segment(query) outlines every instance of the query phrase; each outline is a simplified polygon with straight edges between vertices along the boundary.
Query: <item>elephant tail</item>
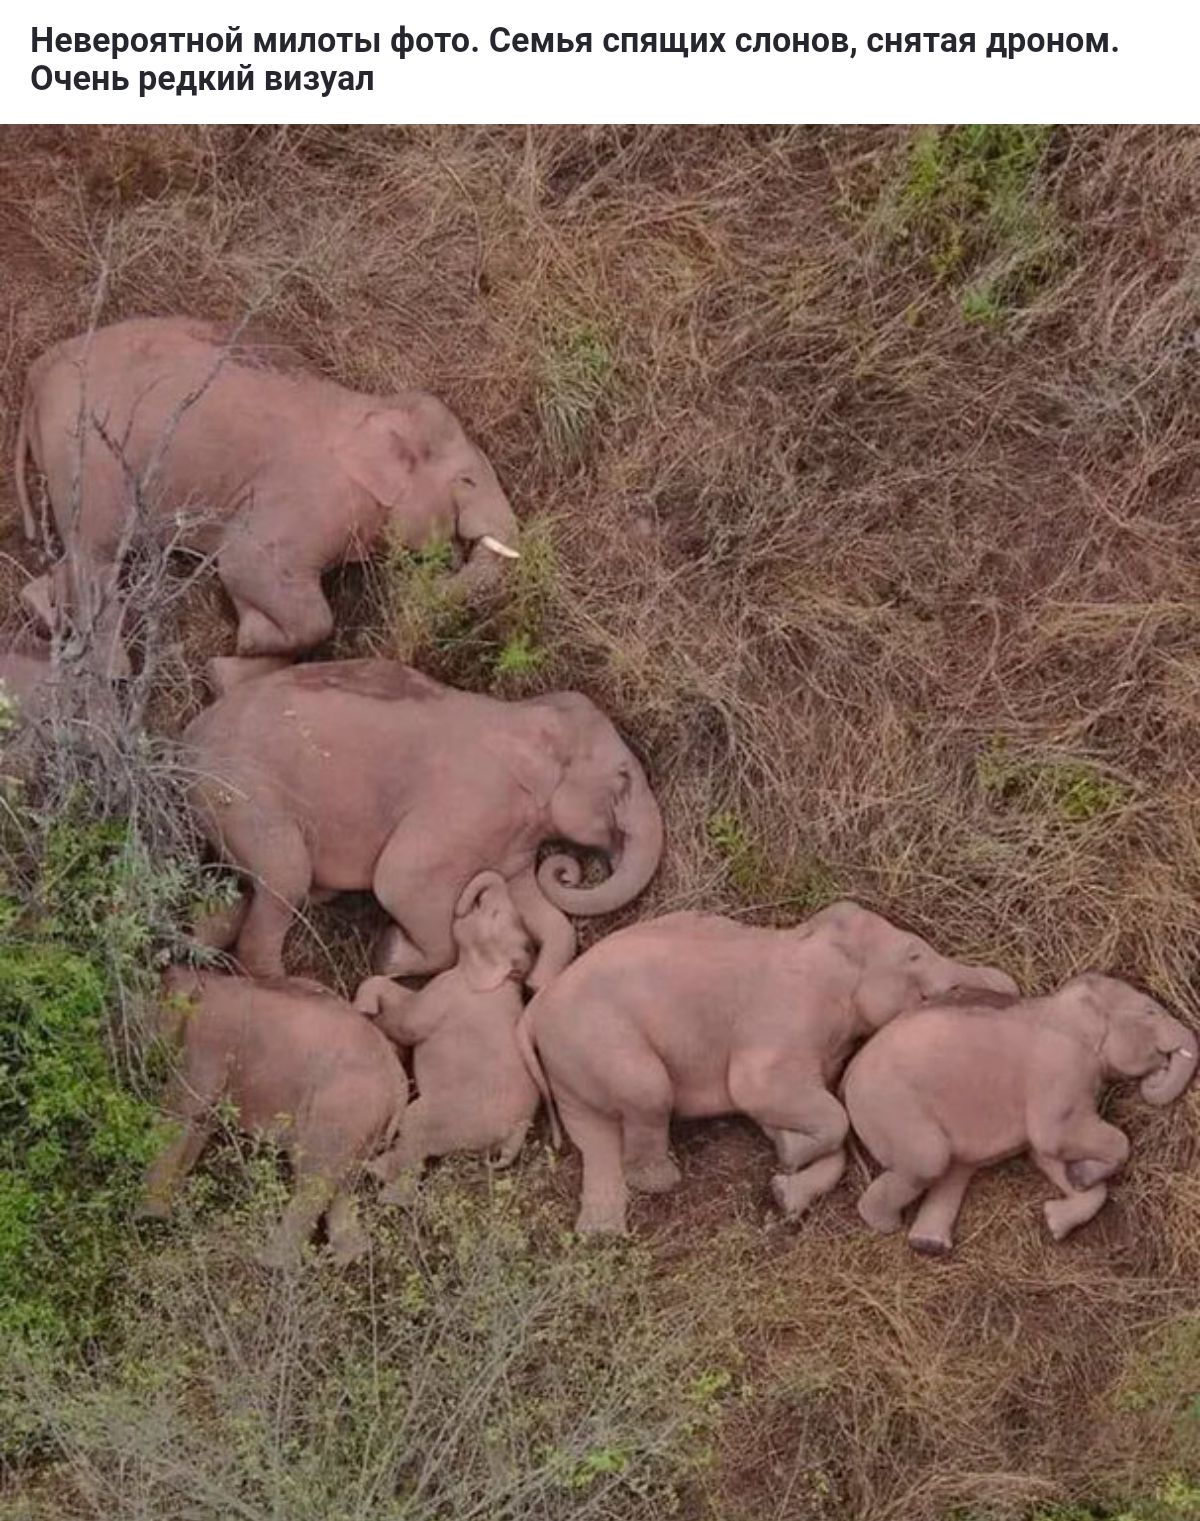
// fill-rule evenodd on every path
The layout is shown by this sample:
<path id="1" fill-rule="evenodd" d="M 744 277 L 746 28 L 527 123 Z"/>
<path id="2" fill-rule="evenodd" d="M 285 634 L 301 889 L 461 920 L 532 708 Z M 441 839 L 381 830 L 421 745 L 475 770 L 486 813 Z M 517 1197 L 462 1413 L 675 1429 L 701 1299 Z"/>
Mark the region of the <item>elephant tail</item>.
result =
<path id="1" fill-rule="evenodd" d="M 394 1097 L 390 1116 L 380 1149 L 382 1151 L 390 1150 L 397 1144 L 410 1098 L 409 1078 L 406 1070 L 397 1052 L 393 1063 L 394 1071 Z"/>
<path id="2" fill-rule="evenodd" d="M 524 1010 L 515 1028 L 515 1032 L 518 1048 L 529 1075 L 536 1087 L 546 1108 L 550 1129 L 551 1143 L 556 1150 L 562 1147 L 562 1132 L 548 1081 L 537 1053 L 532 1033 L 531 1003 Z"/>
<path id="3" fill-rule="evenodd" d="M 37 527 L 29 496 L 26 475 L 26 467 L 28 452 L 28 425 L 29 401 L 27 396 L 21 409 L 16 440 L 14 462 L 14 482 L 22 519 L 24 534 L 27 542 L 33 543 L 37 536 Z"/>

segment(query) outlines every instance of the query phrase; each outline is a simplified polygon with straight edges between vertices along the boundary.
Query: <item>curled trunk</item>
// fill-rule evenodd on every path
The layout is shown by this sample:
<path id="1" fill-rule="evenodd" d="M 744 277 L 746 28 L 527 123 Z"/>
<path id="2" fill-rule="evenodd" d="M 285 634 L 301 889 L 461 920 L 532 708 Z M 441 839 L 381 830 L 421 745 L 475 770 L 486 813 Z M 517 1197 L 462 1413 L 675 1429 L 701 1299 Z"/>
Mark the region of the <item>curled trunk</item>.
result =
<path id="1" fill-rule="evenodd" d="M 1199 1047 L 1196 1035 L 1175 1018 L 1163 1014 L 1160 1019 L 1156 1042 L 1160 1051 L 1168 1057 L 1167 1064 L 1144 1078 L 1140 1086 L 1141 1097 L 1148 1102 L 1157 1106 L 1169 1104 L 1180 1096 L 1194 1075 L 1197 1065 Z"/>
<path id="2" fill-rule="evenodd" d="M 543 861 L 537 872 L 538 883 L 545 897 L 555 906 L 567 913 L 588 916 L 612 912 L 633 901 L 646 887 L 656 872 L 663 851 L 663 827 L 660 809 L 640 767 L 634 777 L 628 796 L 620 806 L 618 820 L 620 844 L 613 857 L 611 874 L 605 881 L 590 887 L 574 885 L 579 877 L 578 863 L 570 856 L 554 855 Z"/>

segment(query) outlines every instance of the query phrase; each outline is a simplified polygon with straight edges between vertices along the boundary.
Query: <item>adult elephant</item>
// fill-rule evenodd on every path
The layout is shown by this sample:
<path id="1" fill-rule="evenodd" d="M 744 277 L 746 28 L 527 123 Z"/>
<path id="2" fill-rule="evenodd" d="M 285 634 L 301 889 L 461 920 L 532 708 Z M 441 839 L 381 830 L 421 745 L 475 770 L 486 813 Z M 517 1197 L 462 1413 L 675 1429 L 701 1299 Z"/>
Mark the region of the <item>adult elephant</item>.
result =
<path id="1" fill-rule="evenodd" d="M 291 351 L 184 317 L 127 320 L 58 344 L 30 368 L 17 444 L 16 478 L 27 537 L 37 529 L 24 478 L 27 452 L 43 474 L 64 557 L 54 572 L 28 587 L 25 601 L 47 621 L 59 605 L 96 640 L 112 674 L 126 670 L 118 580 L 122 558 L 141 541 L 212 555 L 238 615 L 237 652 L 243 656 L 289 655 L 315 646 L 332 633 L 333 617 L 321 587 L 321 573 L 339 563 L 364 559 L 386 533 L 413 549 L 457 537 L 471 556 L 461 575 L 468 586 L 486 578 L 503 557 L 516 557 L 517 522 L 493 469 L 447 408 L 430 394 L 413 391 L 384 397 L 358 393 L 308 371 Z"/>
<path id="2" fill-rule="evenodd" d="M 376 970 L 396 976 L 432 973 L 454 964 L 454 906 L 469 881 L 483 869 L 501 872 L 540 951 L 529 985 L 542 986 L 572 958 L 576 941 L 567 914 L 604 914 L 631 902 L 645 887 L 658 867 L 663 845 L 661 814 L 641 766 L 608 719 L 584 696 L 568 691 L 512 702 L 449 688 L 404 665 L 380 659 L 297 665 L 233 685 L 191 723 L 183 738 L 194 777 L 190 794 L 209 839 L 250 878 L 253 895 L 236 937 L 236 956 L 250 975 L 280 975 L 283 945 L 295 911 L 310 893 L 371 889 L 394 922 L 377 951 Z M 576 858 L 559 853 L 537 864 L 538 847 L 556 839 L 608 854 L 612 873 L 601 883 L 583 887 Z"/>

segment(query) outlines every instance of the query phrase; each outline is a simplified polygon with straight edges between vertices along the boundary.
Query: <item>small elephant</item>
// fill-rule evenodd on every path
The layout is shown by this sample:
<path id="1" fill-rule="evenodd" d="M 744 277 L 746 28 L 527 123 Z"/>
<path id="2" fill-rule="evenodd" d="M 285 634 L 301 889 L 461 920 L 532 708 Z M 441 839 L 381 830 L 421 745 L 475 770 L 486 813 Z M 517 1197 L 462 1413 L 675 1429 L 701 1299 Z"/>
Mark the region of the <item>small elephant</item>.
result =
<path id="1" fill-rule="evenodd" d="M 605 914 L 635 899 L 656 871 L 664 842 L 660 812 L 641 766 L 607 718 L 585 697 L 568 691 L 512 702 L 447 687 L 395 661 L 360 660 L 296 665 L 249 681 L 236 681 L 189 725 L 183 738 L 194 806 L 211 843 L 252 881 L 252 899 L 236 937 L 236 957 L 251 975 L 281 975 L 284 942 L 296 911 L 310 894 L 370 888 L 394 922 L 377 951 L 374 970 L 390 976 L 426 975 L 454 965 L 453 907 L 468 882 L 482 869 L 500 871 L 540 952 L 529 985 L 545 984 L 575 953 L 575 933 L 566 913 Z M 555 839 L 610 853 L 612 875 L 594 886 L 580 886 L 576 860 L 558 853 L 537 864 L 539 846 Z"/>
<path id="2" fill-rule="evenodd" d="M 355 1215 L 351 1190 L 356 1174 L 372 1155 L 394 1144 L 408 1102 L 408 1081 L 397 1053 L 383 1034 L 336 995 L 309 979 L 248 980 L 211 971 L 173 968 L 164 976 L 164 1020 L 182 1040 L 181 1060 L 167 1090 L 163 1106 L 182 1126 L 149 1168 L 141 1213 L 165 1218 L 178 1183 L 193 1168 L 213 1130 L 217 1104 L 230 1101 L 241 1129 L 273 1136 L 289 1151 L 295 1182 L 293 1197 L 258 1260 L 271 1267 L 294 1266 L 323 1216 L 334 1258 L 349 1263 L 367 1250 L 367 1238 Z"/>
<path id="3" fill-rule="evenodd" d="M 529 1003 L 523 1023 L 544 1067 L 562 1124 L 584 1155 L 579 1231 L 624 1231 L 628 1185 L 651 1193 L 674 1188 L 681 1176 L 668 1151 L 670 1115 L 705 1117 L 740 1111 L 755 1119 L 775 1145 L 781 1170 L 773 1180 L 773 1195 L 786 1216 L 794 1219 L 837 1183 L 845 1167 L 846 1114 L 829 1089 L 856 1042 L 920 1001 L 972 986 L 1012 995 L 1017 985 L 1001 971 L 947 960 L 921 939 L 856 904 L 840 901 L 790 930 L 751 927 L 720 916 L 683 912 L 631 926 L 599 942 Z"/>
<path id="4" fill-rule="evenodd" d="M 1096 1099 L 1105 1080 L 1142 1076 L 1141 1095 L 1155 1105 L 1169 1104 L 1183 1092 L 1197 1065 L 1197 1037 L 1148 997 L 1118 979 L 1088 973 L 1072 979 L 1053 995 L 994 1004 L 926 1007 L 907 1014 L 876 1034 L 848 1065 L 842 1093 L 855 1132 L 884 1171 L 866 1188 L 857 1206 L 864 1221 L 878 1232 L 895 1232 L 907 1205 L 921 1199 L 907 1239 L 916 1251 L 937 1256 L 951 1250 L 953 1227 L 968 1186 L 976 1170 L 1027 1151 L 1063 1196 L 1043 1205 L 1048 1228 L 1057 1241 L 1094 1217 L 1107 1199 L 1107 1179 L 1123 1166 L 1130 1150 L 1126 1134 L 1097 1115 Z"/>
<path id="5" fill-rule="evenodd" d="M 396 1044 L 414 1048 L 413 1065 L 418 1096 L 406 1111 L 397 1147 L 370 1163 L 370 1170 L 386 1182 L 383 1202 L 408 1202 L 426 1159 L 460 1151 L 486 1152 L 499 1148 L 498 1165 L 509 1166 L 518 1154 L 542 1096 L 550 1100 L 535 1059 L 530 1063 L 515 1034 L 523 1011 L 522 982 L 532 963 L 532 947 L 502 875 L 483 871 L 465 889 L 456 907 L 453 933 L 460 960 L 418 992 L 411 992 L 380 976 L 367 979 L 359 988 L 353 1004 Z"/>
<path id="6" fill-rule="evenodd" d="M 467 588 L 487 578 L 503 558 L 516 558 L 517 521 L 492 467 L 442 402 L 422 391 L 379 396 L 356 393 L 306 370 L 292 353 L 209 323 L 177 317 L 126 320 L 54 345 L 29 370 L 17 443 L 16 482 L 28 538 L 37 530 L 25 480 L 26 453 L 43 474 L 64 558 L 52 573 L 27 587 L 24 601 L 45 620 L 59 603 L 98 640 L 112 676 L 127 672 L 117 582 L 122 557 L 148 529 L 162 546 L 211 554 L 238 615 L 237 653 L 242 656 L 294 655 L 327 639 L 334 621 L 321 586 L 321 572 L 343 562 L 365 559 L 386 532 L 413 549 L 456 537 L 472 554 L 460 577 Z"/>

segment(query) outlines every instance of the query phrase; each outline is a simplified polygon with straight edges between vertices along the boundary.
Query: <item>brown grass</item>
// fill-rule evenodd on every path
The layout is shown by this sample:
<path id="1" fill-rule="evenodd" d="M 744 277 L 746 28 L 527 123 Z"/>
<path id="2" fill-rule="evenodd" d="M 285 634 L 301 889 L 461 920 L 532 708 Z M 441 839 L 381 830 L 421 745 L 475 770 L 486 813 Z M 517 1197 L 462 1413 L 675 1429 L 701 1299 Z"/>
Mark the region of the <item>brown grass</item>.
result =
<path id="1" fill-rule="evenodd" d="M 955 253 L 939 220 L 905 210 L 914 143 L 910 129 L 8 128 L 0 161 L 10 419 L 25 365 L 45 344 L 85 324 L 100 258 L 109 263 L 105 317 L 180 311 L 236 317 L 252 306 L 313 362 L 347 383 L 379 391 L 418 381 L 442 395 L 485 447 L 541 546 L 514 597 L 469 629 L 438 611 L 397 629 L 353 576 L 340 587 L 344 649 L 391 643 L 439 676 L 507 691 L 571 683 L 602 703 L 645 754 L 666 810 L 671 848 L 639 915 L 691 904 L 786 920 L 836 888 L 901 919 L 959 956 L 997 961 L 1039 988 L 1090 965 L 1136 977 L 1200 1025 L 1196 948 L 1200 922 L 1200 346 L 1200 136 L 1179 129 L 1056 129 L 1038 152 L 1022 217 L 992 217 L 968 196 L 948 212 L 968 233 Z M 1038 1181 L 1016 1166 L 976 1185 L 955 1259 L 933 1267 L 859 1231 L 847 1187 L 794 1237 L 768 1222 L 765 1149 L 739 1124 L 687 1132 L 682 1193 L 641 1207 L 664 1283 L 735 1324 L 747 1388 L 725 1412 L 716 1465 L 688 1494 L 689 1515 L 870 1520 L 1024 1515 L 1034 1506 L 1151 1488 L 1197 1461 L 1195 1427 L 1178 1414 L 1200 1384 L 1195 1358 L 1155 1381 L 1145 1371 L 1171 1320 L 1200 1306 L 1196 1095 L 1163 1116 L 1119 1100 L 1135 1158 L 1098 1223 L 1061 1248 L 1043 1238 Z M 215 594 L 178 631 L 184 652 L 206 651 L 232 627 Z M 993 278 L 1008 295 L 989 320 L 967 320 L 963 292 Z M 515 672 L 498 657 L 520 638 L 541 660 Z M 345 976 L 345 950 L 297 958 Z M 0 558 L 0 593 L 11 595 L 17 574 Z M 570 1164 L 555 1181 L 565 1223 Z"/>

